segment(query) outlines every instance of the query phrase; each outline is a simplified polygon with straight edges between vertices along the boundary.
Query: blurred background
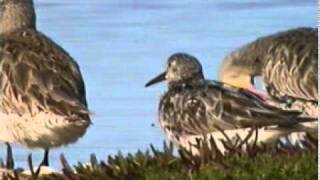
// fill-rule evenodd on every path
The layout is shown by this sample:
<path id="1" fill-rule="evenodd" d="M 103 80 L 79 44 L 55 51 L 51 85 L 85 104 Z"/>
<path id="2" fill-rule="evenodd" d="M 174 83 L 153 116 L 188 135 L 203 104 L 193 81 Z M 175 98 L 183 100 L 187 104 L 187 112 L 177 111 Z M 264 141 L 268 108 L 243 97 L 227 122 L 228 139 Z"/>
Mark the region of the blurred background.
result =
<path id="1" fill-rule="evenodd" d="M 108 155 L 116 154 L 120 150 L 124 153 L 135 153 L 138 149 L 145 150 L 151 143 L 161 148 L 164 137 L 158 125 L 157 118 L 157 109 L 159 98 L 166 88 L 164 84 L 145 89 L 144 84 L 153 77 L 163 70 L 166 60 L 174 52 L 187 52 L 197 57 L 203 65 L 205 74 L 208 79 L 216 79 L 219 67 L 224 56 L 234 49 L 259 37 L 291 28 L 302 26 L 317 26 L 317 3 L 313 0 L 219 0 L 212 1 L 206 0 L 164 0 L 160 1 L 138 0 L 35 0 L 39 30 L 45 33 L 66 49 L 78 62 L 85 80 L 90 110 L 94 113 L 92 117 L 93 125 L 82 139 L 75 144 L 62 148 L 52 150 L 50 155 L 51 165 L 56 168 L 60 168 L 59 155 L 63 152 L 71 164 L 88 161 L 90 154 L 95 153 L 99 159 L 106 159 Z M 18 166 L 27 167 L 26 159 L 28 154 L 32 152 L 35 163 L 39 163 L 42 157 L 42 151 L 30 151 L 22 147 L 14 146 L 14 154 Z M 0 144 L 0 157 L 5 157 L 5 146 Z"/>

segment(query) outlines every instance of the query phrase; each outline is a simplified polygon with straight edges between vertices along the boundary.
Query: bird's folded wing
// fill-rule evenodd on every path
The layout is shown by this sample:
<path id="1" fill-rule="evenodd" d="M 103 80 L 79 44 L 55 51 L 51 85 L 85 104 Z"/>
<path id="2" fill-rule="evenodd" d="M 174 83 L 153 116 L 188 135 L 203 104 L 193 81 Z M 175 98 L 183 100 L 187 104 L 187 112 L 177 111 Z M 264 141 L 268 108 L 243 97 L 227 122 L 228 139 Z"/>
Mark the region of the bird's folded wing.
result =
<path id="1" fill-rule="evenodd" d="M 0 107 L 2 111 L 11 110 L 16 110 L 12 113 L 34 113 L 45 110 L 59 115 L 72 116 L 77 116 L 83 118 L 82 120 L 88 120 L 88 113 L 86 101 L 84 84 L 78 66 L 72 58 L 61 48 L 51 40 L 38 32 L 31 30 L 25 30 L 6 36 L 0 37 L 0 93 Z"/>
<path id="2" fill-rule="evenodd" d="M 305 117 L 299 117 L 300 112 L 292 111 L 284 111 L 263 103 L 260 99 L 243 90 L 239 89 L 238 90 L 225 88 L 219 85 L 210 85 L 206 88 L 196 88 L 187 92 L 182 97 L 183 99 L 181 103 L 184 107 L 179 115 L 185 121 L 174 122 L 183 128 L 187 134 L 196 134 L 207 133 L 221 129 L 225 130 L 230 129 L 253 127 L 270 126 L 275 126 L 290 127 L 298 123 L 303 122 L 316 121 L 317 119 Z"/>
<path id="3" fill-rule="evenodd" d="M 265 56 L 266 62 L 263 74 L 264 80 L 270 95 L 276 98 L 280 99 L 286 96 L 310 101 L 311 100 L 317 102 L 318 98 L 318 33 L 317 29 L 309 28 L 299 28 L 280 33 L 270 37 L 270 42 L 272 43 Z"/>

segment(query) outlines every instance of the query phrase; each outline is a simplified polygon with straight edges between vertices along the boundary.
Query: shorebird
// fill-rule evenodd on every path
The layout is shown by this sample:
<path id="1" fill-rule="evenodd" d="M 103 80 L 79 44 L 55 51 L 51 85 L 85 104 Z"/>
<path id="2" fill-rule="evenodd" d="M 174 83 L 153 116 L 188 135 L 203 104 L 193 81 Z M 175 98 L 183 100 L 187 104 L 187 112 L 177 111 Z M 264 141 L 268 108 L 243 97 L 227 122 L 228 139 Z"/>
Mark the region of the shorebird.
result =
<path id="1" fill-rule="evenodd" d="M 299 117 L 300 112 L 290 111 L 286 111 L 268 105 L 259 97 L 244 89 L 234 87 L 215 81 L 205 80 L 200 62 L 193 56 L 183 53 L 176 53 L 169 57 L 166 68 L 166 71 L 150 81 L 144 86 L 148 87 L 164 80 L 168 81 L 168 89 L 162 97 L 159 106 L 159 122 L 167 137 L 170 141 L 196 154 L 197 152 L 193 145 L 197 143 L 197 139 L 203 139 L 203 135 L 212 137 L 216 142 L 219 149 L 225 153 L 225 148 L 220 140 L 225 138 L 221 130 L 231 138 L 229 139 L 234 139 L 238 136 L 242 138 L 246 137 L 253 127 L 259 128 L 258 133 L 258 143 L 263 142 L 267 143 L 294 132 L 302 131 L 305 129 L 300 127 L 304 122 L 315 121 L 317 119 L 309 118 Z M 253 142 L 253 136 L 247 142 Z"/>
<path id="2" fill-rule="evenodd" d="M 303 112 L 304 114 L 316 117 L 318 116 L 318 30 L 315 28 L 295 28 L 260 38 L 234 51 L 229 55 L 225 57 L 220 74 L 220 80 L 231 85 L 252 90 L 254 82 L 253 79 L 257 76 L 261 76 L 268 94 L 276 102 L 285 104 L 287 108 L 291 108 Z"/>
<path id="3" fill-rule="evenodd" d="M 85 134 L 86 130 L 90 124 L 89 113 L 86 100 L 84 83 L 78 65 L 70 55 L 61 47 L 45 35 L 40 32 L 36 29 L 36 18 L 33 1 L 31 0 L 0 0 L 0 125 L 0 141 L 19 144 L 31 148 L 40 148 L 45 150 L 45 154 L 41 165 L 49 165 L 48 157 L 49 149 L 73 143 Z"/>

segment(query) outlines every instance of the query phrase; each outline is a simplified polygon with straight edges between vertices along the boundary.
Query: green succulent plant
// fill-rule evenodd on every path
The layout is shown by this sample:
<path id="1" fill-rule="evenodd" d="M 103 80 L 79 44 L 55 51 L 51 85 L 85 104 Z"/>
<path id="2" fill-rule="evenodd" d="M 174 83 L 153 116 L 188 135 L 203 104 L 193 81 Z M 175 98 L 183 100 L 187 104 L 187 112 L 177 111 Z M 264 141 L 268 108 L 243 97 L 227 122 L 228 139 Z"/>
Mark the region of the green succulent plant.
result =
<path id="1" fill-rule="evenodd" d="M 124 155 L 120 152 L 114 156 L 109 156 L 104 160 L 99 161 L 94 154 L 90 155 L 90 162 L 85 164 L 79 163 L 77 165 L 71 166 L 62 154 L 60 158 L 63 168 L 61 173 L 38 177 L 31 177 L 21 176 L 17 170 L 15 173 L 5 175 L 2 179 L 28 179 L 33 178 L 53 180 L 58 179 L 81 180 L 167 180 L 184 180 L 188 179 L 192 180 L 223 179 L 256 179 L 260 180 L 279 179 L 317 179 L 317 164 L 318 160 L 317 151 L 318 150 L 317 141 L 314 136 L 310 136 L 303 143 L 303 149 L 301 145 L 285 144 L 279 142 L 270 146 L 265 145 L 259 146 L 255 143 L 250 145 L 245 141 L 248 138 L 222 142 L 229 151 L 223 155 L 217 147 L 215 142 L 212 138 L 205 141 L 198 141 L 194 146 L 199 149 L 200 154 L 195 155 L 181 148 L 176 151 L 172 143 L 168 144 L 164 142 L 163 148 L 160 150 L 151 145 L 149 149 L 143 152 L 139 150 L 137 153 Z M 250 136 L 256 135 L 253 130 Z M 0 165 L 4 166 L 3 161 Z"/>

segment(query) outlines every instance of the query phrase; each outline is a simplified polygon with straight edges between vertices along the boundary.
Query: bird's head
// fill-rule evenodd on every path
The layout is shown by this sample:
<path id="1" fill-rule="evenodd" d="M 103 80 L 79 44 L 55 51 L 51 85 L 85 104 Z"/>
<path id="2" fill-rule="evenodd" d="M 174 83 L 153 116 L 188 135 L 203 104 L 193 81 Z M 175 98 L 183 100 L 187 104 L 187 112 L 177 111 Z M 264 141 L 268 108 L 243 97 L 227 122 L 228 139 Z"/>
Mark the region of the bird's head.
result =
<path id="1" fill-rule="evenodd" d="M 34 7 L 33 0 L 0 0 L 0 34 L 4 33 L 8 33 L 24 28 L 31 28 L 35 29 L 36 25 L 36 17 Z"/>
<path id="2" fill-rule="evenodd" d="M 258 55 L 255 54 L 254 50 L 248 47 L 236 51 L 227 56 L 226 56 L 220 69 L 219 77 L 219 81 L 231 85 L 235 87 L 242 88 L 247 90 L 263 99 L 268 99 L 267 95 L 263 92 L 260 91 L 255 88 L 255 80 L 256 76 L 260 76 L 261 74 L 262 64 L 261 60 Z"/>
<path id="3" fill-rule="evenodd" d="M 257 76 L 261 75 L 262 63 L 261 59 L 257 53 L 255 47 L 251 45 L 252 46 L 249 45 L 244 47 L 233 52 L 229 55 L 224 58 L 223 63 L 220 69 L 219 76 L 219 80 L 230 85 L 247 89 L 253 88 L 254 84 L 254 78 Z"/>
<path id="4" fill-rule="evenodd" d="M 147 87 L 162 81 L 166 80 L 169 84 L 170 85 L 186 83 L 192 83 L 200 80 L 204 78 L 203 76 L 202 67 L 198 60 L 194 57 L 188 54 L 184 53 L 177 53 L 170 56 L 167 62 L 166 68 L 165 72 L 162 73 L 150 81 L 145 85 Z"/>

